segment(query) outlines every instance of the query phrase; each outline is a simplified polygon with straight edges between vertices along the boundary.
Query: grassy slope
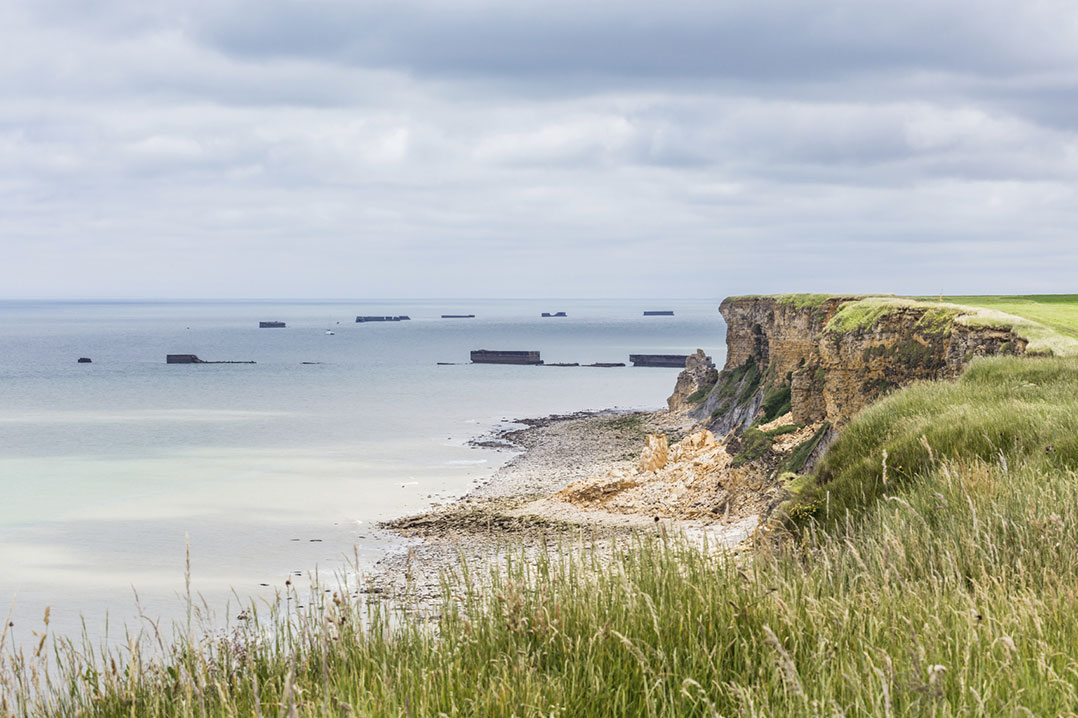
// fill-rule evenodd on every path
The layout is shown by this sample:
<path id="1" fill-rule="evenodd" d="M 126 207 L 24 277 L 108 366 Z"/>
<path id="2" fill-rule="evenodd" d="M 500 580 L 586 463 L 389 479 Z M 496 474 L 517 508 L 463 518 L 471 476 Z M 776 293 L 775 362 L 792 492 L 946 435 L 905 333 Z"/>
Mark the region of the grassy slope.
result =
<path id="1" fill-rule="evenodd" d="M 956 382 L 920 382 L 890 396 L 861 411 L 831 447 L 814 472 L 811 483 L 801 490 L 796 512 L 799 516 L 810 515 L 826 523 L 842 522 L 848 512 L 859 515 L 880 496 L 904 490 L 904 486 L 945 460 L 1009 464 L 1050 475 L 1078 465 L 1078 358 L 1044 359 L 999 358 L 975 362 Z"/>
<path id="2" fill-rule="evenodd" d="M 1042 324 L 1068 336 L 1078 338 L 1078 294 L 1065 295 L 984 296 L 945 296 L 943 301 L 970 306 L 989 308 L 1029 319 Z"/>
<path id="3" fill-rule="evenodd" d="M 762 546 L 754 556 L 707 555 L 676 541 L 638 540 L 608 564 L 589 551 L 534 567 L 516 561 L 486 589 L 476 588 L 476 578 L 448 578 L 445 590 L 463 604 L 438 618 L 436 634 L 412 618 L 390 621 L 383 612 L 366 617 L 359 603 L 329 601 L 305 619 L 282 613 L 223 640 L 175 648 L 161 669 L 69 657 L 68 681 L 57 681 L 66 703 L 38 713 L 121 716 L 282 715 L 573 715 L 737 715 L 742 716 L 1075 715 L 1078 694 L 1078 438 L 1078 358 L 980 360 L 958 383 L 926 383 L 907 388 L 855 418 L 805 492 L 809 510 L 798 512 L 791 540 Z M 9 664 L 1 674 L 9 681 L 19 674 Z M 883 479 L 883 450 L 888 451 L 887 481 Z"/>
<path id="4" fill-rule="evenodd" d="M 929 302 L 893 297 L 868 297 L 855 302 L 846 303 L 838 310 L 825 327 L 825 331 L 840 334 L 866 329 L 872 326 L 882 317 L 904 307 L 914 307 L 926 309 L 925 314 L 917 323 L 916 328 L 926 331 L 937 332 L 949 331 L 954 320 L 963 315 L 964 307 L 947 303 Z"/>

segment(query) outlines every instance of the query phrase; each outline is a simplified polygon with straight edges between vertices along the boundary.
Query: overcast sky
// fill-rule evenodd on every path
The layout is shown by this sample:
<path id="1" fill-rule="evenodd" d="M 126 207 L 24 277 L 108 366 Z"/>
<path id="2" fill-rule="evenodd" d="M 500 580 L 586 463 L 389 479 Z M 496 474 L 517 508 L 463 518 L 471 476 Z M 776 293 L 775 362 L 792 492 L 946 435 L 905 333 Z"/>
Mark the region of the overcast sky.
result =
<path id="1" fill-rule="evenodd" d="M 0 297 L 711 297 L 769 291 L 884 291 L 902 293 L 1078 292 L 1078 3 L 1073 0 L 783 0 L 587 0 L 0 0 Z"/>

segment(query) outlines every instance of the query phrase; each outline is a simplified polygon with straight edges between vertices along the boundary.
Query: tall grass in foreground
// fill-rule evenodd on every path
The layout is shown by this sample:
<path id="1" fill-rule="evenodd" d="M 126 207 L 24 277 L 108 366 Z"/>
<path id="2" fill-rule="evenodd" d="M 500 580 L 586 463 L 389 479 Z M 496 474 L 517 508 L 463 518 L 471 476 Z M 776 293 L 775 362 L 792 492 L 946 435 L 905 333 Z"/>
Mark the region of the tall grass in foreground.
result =
<path id="1" fill-rule="evenodd" d="M 1004 444 L 939 447 L 905 476 L 846 504 L 840 518 L 817 523 L 807 518 L 786 541 L 764 543 L 740 557 L 700 550 L 675 536 L 639 537 L 616 548 L 612 557 L 592 548 L 566 546 L 533 564 L 513 559 L 488 576 L 464 571 L 445 580 L 446 610 L 431 624 L 347 598 L 355 587 L 342 586 L 300 615 L 284 608 L 249 617 L 228 637 L 165 646 L 164 660 L 146 661 L 137 645 L 117 657 L 87 655 L 70 647 L 50 655 L 47 705 L 24 704 L 45 681 L 40 659 L 4 664 L 6 708 L 12 713 L 109 716 L 422 716 L 455 715 L 510 716 L 720 715 L 731 716 L 1075 715 L 1078 704 L 1078 476 L 1065 434 L 1074 426 L 1055 414 L 1053 394 L 1078 381 L 1074 362 L 986 362 L 969 382 L 1000 380 L 1014 400 L 992 425 L 1008 438 Z M 933 410 L 932 389 L 944 405 L 954 401 L 951 385 L 935 384 L 911 389 L 925 411 Z M 897 435 L 885 424 L 873 423 L 877 444 L 859 438 L 861 450 L 877 456 Z M 1026 382 L 1055 387 L 1054 391 L 1022 394 Z M 1063 456 L 1041 460 L 1045 440 Z M 914 413 L 895 412 L 895 425 L 913 421 Z M 1021 446 L 1025 439 L 1037 439 L 1036 451 Z"/>

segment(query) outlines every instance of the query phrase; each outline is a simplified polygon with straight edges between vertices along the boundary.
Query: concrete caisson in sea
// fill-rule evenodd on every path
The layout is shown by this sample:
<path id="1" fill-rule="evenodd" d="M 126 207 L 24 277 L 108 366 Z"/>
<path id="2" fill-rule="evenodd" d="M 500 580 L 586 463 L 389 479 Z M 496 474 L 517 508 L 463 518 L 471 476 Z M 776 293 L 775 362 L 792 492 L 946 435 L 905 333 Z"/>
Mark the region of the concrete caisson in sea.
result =
<path id="1" fill-rule="evenodd" d="M 502 364 L 533 365 L 543 364 L 539 351 L 505 351 L 475 350 L 470 353 L 471 361 L 475 363 Z"/>
<path id="2" fill-rule="evenodd" d="M 286 323 L 281 321 L 259 321 L 259 328 L 286 328 Z"/>
<path id="3" fill-rule="evenodd" d="M 647 310 L 643 312 L 643 316 L 674 316 L 674 311 L 670 310 Z"/>
<path id="4" fill-rule="evenodd" d="M 667 367 L 684 368 L 689 355 L 661 355 L 639 354 L 633 354 L 628 357 L 630 361 L 634 366 L 653 367 Z"/>
<path id="5" fill-rule="evenodd" d="M 193 364 L 206 363 L 194 354 L 168 354 L 166 357 L 166 363 L 171 364 Z"/>
<path id="6" fill-rule="evenodd" d="M 255 361 L 208 361 L 200 359 L 196 354 L 168 354 L 166 357 L 166 364 L 255 364 Z"/>

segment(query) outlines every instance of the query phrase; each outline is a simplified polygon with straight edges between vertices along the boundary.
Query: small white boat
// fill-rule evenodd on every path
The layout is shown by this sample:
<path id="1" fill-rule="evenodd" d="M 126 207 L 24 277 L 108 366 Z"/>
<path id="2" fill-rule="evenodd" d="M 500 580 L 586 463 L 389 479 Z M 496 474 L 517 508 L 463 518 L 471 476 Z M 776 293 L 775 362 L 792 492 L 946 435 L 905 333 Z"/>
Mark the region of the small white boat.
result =
<path id="1" fill-rule="evenodd" d="M 334 334 L 336 333 L 331 330 L 326 330 L 326 335 L 336 335 Z"/>

